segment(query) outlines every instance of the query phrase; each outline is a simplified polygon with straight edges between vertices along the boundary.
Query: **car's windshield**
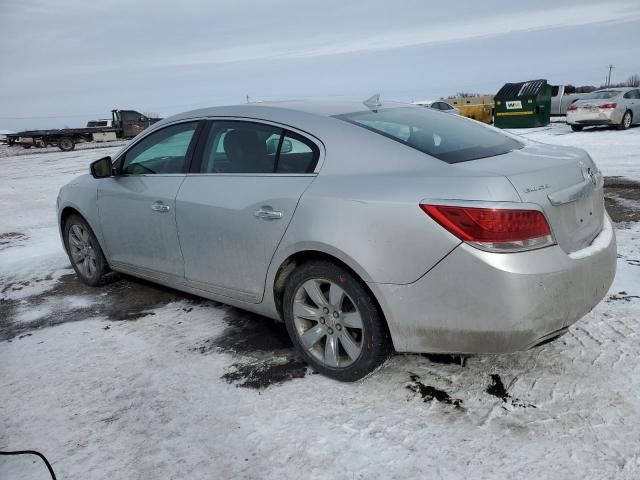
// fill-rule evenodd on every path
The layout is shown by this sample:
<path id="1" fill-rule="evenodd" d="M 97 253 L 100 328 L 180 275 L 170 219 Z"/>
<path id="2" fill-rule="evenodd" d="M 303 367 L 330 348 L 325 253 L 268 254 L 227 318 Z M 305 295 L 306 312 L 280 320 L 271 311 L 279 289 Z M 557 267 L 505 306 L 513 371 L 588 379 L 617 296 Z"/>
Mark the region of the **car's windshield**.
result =
<path id="1" fill-rule="evenodd" d="M 617 96 L 620 95 L 621 91 L 615 90 L 602 90 L 604 91 L 599 91 L 593 92 L 584 96 L 583 99 L 609 99 Z"/>
<path id="2" fill-rule="evenodd" d="M 365 128 L 407 145 L 450 164 L 503 154 L 523 147 L 522 143 L 484 125 L 453 115 L 445 115 L 428 109 L 416 107 L 399 107 L 377 110 L 370 110 L 338 115 L 337 118 Z"/>

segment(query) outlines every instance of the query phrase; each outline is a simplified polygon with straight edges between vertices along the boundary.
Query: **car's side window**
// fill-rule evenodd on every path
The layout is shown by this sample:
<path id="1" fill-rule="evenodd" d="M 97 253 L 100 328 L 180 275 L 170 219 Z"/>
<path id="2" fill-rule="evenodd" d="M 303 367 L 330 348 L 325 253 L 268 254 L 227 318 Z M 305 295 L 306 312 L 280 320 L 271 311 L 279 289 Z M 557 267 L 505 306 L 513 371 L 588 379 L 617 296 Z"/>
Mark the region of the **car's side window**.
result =
<path id="1" fill-rule="evenodd" d="M 139 174 L 173 174 L 185 172 L 185 165 L 190 145 L 199 122 L 189 122 L 170 126 L 153 133 L 143 139 L 126 152 L 121 172 L 126 175 Z"/>
<path id="2" fill-rule="evenodd" d="M 213 123 L 204 149 L 200 172 L 205 173 L 273 173 L 282 129 L 268 125 L 256 123 L 236 121 L 221 121 Z"/>
<path id="3" fill-rule="evenodd" d="M 442 109 L 441 108 L 440 102 L 434 102 L 431 106 L 431 108 L 438 110 Z"/>
<path id="4" fill-rule="evenodd" d="M 252 122 L 234 121 L 213 121 L 202 155 L 202 161 L 199 169 L 199 173 L 235 173 L 255 174 L 278 173 L 288 174 L 295 173 L 313 173 L 319 154 L 318 148 L 314 144 L 303 137 L 275 126 Z"/>
<path id="5" fill-rule="evenodd" d="M 292 132 L 285 132 L 277 162 L 275 173 L 313 173 L 318 159 L 319 153 L 317 146 L 305 138 Z"/>

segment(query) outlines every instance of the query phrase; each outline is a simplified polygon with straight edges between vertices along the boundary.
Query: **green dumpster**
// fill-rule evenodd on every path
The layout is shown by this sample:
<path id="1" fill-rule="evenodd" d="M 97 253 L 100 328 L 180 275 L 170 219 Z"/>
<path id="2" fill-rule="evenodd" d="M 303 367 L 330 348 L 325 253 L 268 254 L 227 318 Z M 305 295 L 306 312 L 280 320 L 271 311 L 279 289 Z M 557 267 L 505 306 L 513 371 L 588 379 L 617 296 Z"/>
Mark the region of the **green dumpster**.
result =
<path id="1" fill-rule="evenodd" d="M 550 121 L 551 87 L 544 79 L 515 83 L 506 83 L 495 96 L 494 126 L 501 128 L 530 128 L 548 125 Z"/>

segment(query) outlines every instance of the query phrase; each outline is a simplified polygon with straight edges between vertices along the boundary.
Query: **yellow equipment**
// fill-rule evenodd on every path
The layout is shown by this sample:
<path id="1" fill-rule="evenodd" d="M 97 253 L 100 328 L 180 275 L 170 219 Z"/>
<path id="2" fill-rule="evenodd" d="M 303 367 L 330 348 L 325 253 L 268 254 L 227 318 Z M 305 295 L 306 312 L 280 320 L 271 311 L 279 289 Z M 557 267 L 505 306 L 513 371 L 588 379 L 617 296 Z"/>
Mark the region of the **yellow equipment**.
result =
<path id="1" fill-rule="evenodd" d="M 446 98 L 443 101 L 455 107 L 460 111 L 460 115 L 489 124 L 493 124 L 494 104 L 494 95 L 485 95 L 483 96 L 453 98 Z"/>

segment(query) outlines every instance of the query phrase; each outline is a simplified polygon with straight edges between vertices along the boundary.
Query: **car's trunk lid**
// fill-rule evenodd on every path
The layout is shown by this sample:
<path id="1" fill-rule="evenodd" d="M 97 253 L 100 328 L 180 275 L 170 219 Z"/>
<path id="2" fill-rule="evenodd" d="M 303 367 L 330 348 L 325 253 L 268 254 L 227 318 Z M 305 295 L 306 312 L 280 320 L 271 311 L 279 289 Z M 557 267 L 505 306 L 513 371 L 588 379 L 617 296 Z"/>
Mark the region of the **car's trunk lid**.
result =
<path id="1" fill-rule="evenodd" d="M 567 253 L 579 250 L 589 245 L 602 229 L 604 211 L 603 188 L 602 176 L 586 152 L 576 149 L 531 143 L 522 148 L 503 155 L 467 162 L 455 166 L 476 172 L 501 174 L 507 177 L 516 190 L 523 202 L 539 205 L 543 210 L 549 222 L 558 245 Z"/>

